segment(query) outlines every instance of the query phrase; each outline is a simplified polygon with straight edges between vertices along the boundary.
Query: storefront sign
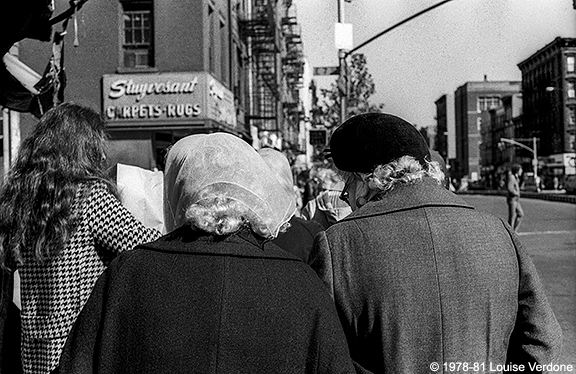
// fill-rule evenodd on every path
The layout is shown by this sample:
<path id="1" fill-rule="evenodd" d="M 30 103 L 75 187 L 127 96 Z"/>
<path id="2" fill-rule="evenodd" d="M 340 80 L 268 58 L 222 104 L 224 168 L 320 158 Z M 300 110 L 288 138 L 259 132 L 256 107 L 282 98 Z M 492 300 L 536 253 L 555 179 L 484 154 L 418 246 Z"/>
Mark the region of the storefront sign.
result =
<path id="1" fill-rule="evenodd" d="M 110 126 L 155 126 L 161 124 L 186 124 L 193 120 L 197 122 L 207 119 L 211 119 L 230 127 L 236 127 L 236 120 L 234 100 L 233 94 L 208 73 L 202 72 L 192 73 L 129 74 L 103 76 L 103 114 Z"/>
<path id="2" fill-rule="evenodd" d="M 569 175 L 576 174 L 576 153 L 572 152 L 570 153 L 552 154 L 547 158 L 545 163 L 546 167 L 551 169 L 555 168 L 560 170 L 560 174 L 564 174 Z"/>

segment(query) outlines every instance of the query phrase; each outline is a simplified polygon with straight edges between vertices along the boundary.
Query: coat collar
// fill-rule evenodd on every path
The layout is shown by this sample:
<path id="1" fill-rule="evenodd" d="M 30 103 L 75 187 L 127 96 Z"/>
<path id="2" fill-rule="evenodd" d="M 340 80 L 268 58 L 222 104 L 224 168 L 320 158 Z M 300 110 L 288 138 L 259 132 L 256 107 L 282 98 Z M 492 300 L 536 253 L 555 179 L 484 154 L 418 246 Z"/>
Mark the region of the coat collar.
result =
<path id="1" fill-rule="evenodd" d="M 440 185 L 433 178 L 425 178 L 421 181 L 413 184 L 396 186 L 393 190 L 386 193 L 380 200 L 370 202 L 357 210 L 341 221 L 351 220 L 368 216 L 381 215 L 399 211 L 407 210 L 429 206 L 451 206 L 469 209 L 475 209 L 471 205 L 467 204 L 464 200 Z"/>
<path id="2" fill-rule="evenodd" d="M 262 239 L 254 235 L 250 229 L 244 228 L 237 232 L 231 235 L 219 237 L 194 230 L 190 226 L 186 225 L 178 228 L 153 242 L 139 246 L 139 248 L 162 252 L 225 256 L 284 259 L 287 260 L 302 261 L 300 259 L 284 251 L 270 241 Z"/>

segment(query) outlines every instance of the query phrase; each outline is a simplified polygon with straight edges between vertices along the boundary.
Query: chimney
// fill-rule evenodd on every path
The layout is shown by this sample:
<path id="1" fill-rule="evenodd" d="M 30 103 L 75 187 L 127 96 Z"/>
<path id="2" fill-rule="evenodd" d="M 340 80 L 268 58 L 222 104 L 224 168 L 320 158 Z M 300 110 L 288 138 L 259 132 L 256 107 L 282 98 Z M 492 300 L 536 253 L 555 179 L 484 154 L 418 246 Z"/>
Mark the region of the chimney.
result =
<path id="1" fill-rule="evenodd" d="M 488 81 L 487 76 L 485 73 L 484 77 L 484 81 Z"/>

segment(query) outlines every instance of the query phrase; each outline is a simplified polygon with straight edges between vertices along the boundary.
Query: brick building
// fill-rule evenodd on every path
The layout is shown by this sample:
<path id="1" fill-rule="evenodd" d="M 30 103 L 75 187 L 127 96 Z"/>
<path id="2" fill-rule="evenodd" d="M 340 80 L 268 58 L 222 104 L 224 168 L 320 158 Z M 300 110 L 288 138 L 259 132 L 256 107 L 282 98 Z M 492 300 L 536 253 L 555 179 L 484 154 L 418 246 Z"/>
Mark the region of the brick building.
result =
<path id="1" fill-rule="evenodd" d="M 162 167 L 164 148 L 188 134 L 222 131 L 230 132 L 255 145 L 271 145 L 278 148 L 298 150 L 299 104 L 298 91 L 301 85 L 304 62 L 299 28 L 292 0 L 114 0 L 110 1 L 88 1 L 77 15 L 78 34 L 70 22 L 65 39 L 64 63 L 67 79 L 65 100 L 87 105 L 101 112 L 106 121 L 111 139 L 110 156 L 113 162 L 122 162 L 147 168 Z M 51 44 L 27 39 L 20 43 L 19 59 L 41 73 L 51 53 Z M 24 138 L 37 120 L 30 115 L 22 113 L 20 121 Z M 55 0 L 56 12 L 67 8 L 68 1 Z M 73 48 L 74 37 L 80 42 Z"/>
<path id="2" fill-rule="evenodd" d="M 481 136 L 482 112 L 501 106 L 502 98 L 520 92 L 520 82 L 512 81 L 490 81 L 486 80 L 479 82 L 468 82 L 457 88 L 454 95 L 455 121 L 455 130 L 456 155 L 451 172 L 453 177 L 458 179 L 467 177 L 473 181 L 479 180 L 481 176 L 481 152 L 482 140 Z"/>

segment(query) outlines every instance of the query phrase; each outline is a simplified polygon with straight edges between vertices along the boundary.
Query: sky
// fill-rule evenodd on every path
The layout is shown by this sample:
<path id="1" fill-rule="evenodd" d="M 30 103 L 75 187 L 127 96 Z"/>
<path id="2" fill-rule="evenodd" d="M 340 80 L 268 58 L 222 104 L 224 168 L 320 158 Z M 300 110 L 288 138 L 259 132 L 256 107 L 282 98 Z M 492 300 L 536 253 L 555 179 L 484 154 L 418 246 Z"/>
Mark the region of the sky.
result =
<path id="1" fill-rule="evenodd" d="M 453 94 L 456 89 L 467 82 L 484 80 L 485 74 L 489 81 L 521 81 L 521 72 L 516 65 L 558 37 L 576 37 L 576 11 L 571 0 L 453 0 L 401 26 L 358 50 L 366 56 L 368 69 L 374 80 L 377 89 L 370 101 L 375 104 L 383 103 L 385 111 L 404 118 L 418 127 L 435 125 L 435 101 L 444 94 Z M 301 26 L 304 55 L 312 67 L 338 65 L 337 50 L 334 44 L 334 26 L 338 16 L 338 0 L 294 0 L 298 21 Z M 422 10 L 435 4 L 441 0 L 354 0 L 344 5 L 344 21 L 353 25 L 353 45 L 357 46 L 387 28 Z M 314 77 L 320 87 L 328 87 L 335 77 Z"/>

